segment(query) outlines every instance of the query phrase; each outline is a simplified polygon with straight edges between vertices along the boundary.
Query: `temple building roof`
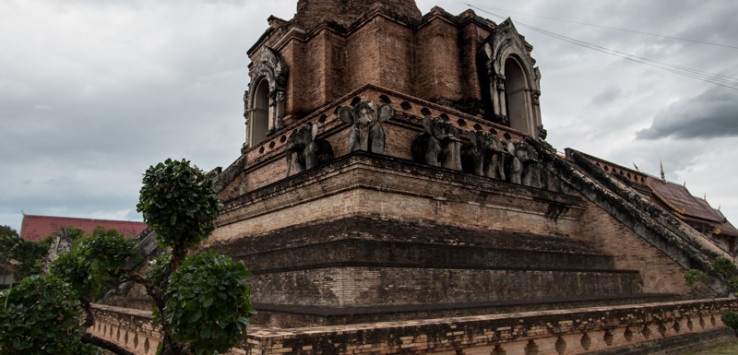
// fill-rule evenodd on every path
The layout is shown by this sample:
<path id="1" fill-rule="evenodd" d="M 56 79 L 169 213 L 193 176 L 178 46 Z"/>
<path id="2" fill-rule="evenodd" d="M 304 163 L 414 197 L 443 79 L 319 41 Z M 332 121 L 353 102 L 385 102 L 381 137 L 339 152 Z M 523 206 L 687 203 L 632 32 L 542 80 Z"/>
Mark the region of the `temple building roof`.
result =
<path id="1" fill-rule="evenodd" d="M 28 215 L 24 214 L 21 229 L 20 235 L 22 239 L 30 241 L 39 241 L 64 227 L 70 226 L 84 230 L 89 233 L 98 226 L 106 228 L 114 228 L 120 233 L 127 236 L 134 236 L 140 234 L 148 225 L 142 222 L 98 219 L 94 219 L 63 217 Z"/>
<path id="2" fill-rule="evenodd" d="M 654 196 L 674 213 L 683 219 L 687 219 L 708 224 L 716 228 L 715 233 L 733 236 L 738 236 L 738 230 L 724 217 L 720 211 L 711 207 L 708 202 L 704 199 L 693 196 L 685 186 L 666 181 L 652 177 L 648 177 L 647 184 L 652 190 Z"/>

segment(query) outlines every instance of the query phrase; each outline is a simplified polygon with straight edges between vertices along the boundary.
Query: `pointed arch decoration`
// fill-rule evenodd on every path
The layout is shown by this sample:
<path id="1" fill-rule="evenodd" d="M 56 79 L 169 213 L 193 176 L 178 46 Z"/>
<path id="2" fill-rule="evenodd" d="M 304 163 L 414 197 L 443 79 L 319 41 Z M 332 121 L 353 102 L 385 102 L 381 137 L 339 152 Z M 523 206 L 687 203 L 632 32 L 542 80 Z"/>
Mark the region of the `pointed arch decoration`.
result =
<path id="1" fill-rule="evenodd" d="M 244 96 L 246 127 L 246 134 L 245 147 L 252 147 L 265 139 L 269 135 L 282 128 L 282 118 L 284 114 L 285 96 L 288 72 L 288 68 L 278 52 L 266 46 L 262 46 L 258 57 L 249 73 L 250 79 L 249 87 Z"/>
<path id="2" fill-rule="evenodd" d="M 482 88 L 482 100 L 486 108 L 486 118 L 495 122 L 509 126 L 534 137 L 545 134 L 542 125 L 540 111 L 540 71 L 535 65 L 535 60 L 528 54 L 532 48 L 517 31 L 509 17 L 494 29 L 479 50 L 477 57 L 477 61 L 480 84 Z"/>

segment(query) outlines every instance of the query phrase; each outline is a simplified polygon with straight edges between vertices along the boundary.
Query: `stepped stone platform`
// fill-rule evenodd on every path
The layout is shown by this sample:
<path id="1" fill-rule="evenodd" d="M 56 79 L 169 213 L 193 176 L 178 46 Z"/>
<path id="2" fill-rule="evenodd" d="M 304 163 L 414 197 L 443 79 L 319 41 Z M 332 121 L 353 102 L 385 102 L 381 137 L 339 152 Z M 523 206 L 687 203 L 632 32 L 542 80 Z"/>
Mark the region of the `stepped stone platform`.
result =
<path id="1" fill-rule="evenodd" d="M 518 312 L 471 316 L 291 328 L 277 328 L 252 325 L 248 327 L 248 335 L 229 354 L 261 355 L 266 354 L 559 354 L 671 354 L 697 350 L 734 339 L 734 334 L 721 323 L 720 313 L 734 306 L 735 299 L 730 298 L 670 302 L 661 302 L 554 310 Z M 138 354 L 154 354 L 161 339 L 159 331 L 151 322 L 151 312 L 93 304 L 96 323 L 88 330 L 97 336 L 113 341 Z"/>
<path id="2" fill-rule="evenodd" d="M 641 276 L 637 270 L 615 269 L 613 258 L 585 242 L 567 237 L 516 232 L 473 230 L 426 221 L 409 222 L 365 217 L 349 217 L 330 221 L 293 226 L 212 246 L 216 251 L 226 253 L 252 267 L 254 288 L 252 299 L 259 314 L 253 319 L 256 324 L 284 327 L 342 324 L 372 321 L 423 318 L 506 312 L 517 310 L 552 309 L 673 300 L 677 295 L 643 293 Z"/>
<path id="3" fill-rule="evenodd" d="M 454 17 L 438 7 L 420 18 L 412 1 L 381 0 L 382 6 L 367 8 L 360 2 L 329 0 L 299 1 L 295 20 L 269 19 L 269 29 L 248 52 L 251 59 L 249 89 L 245 95 L 246 139 L 240 156 L 228 168 L 211 171 L 222 207 L 214 232 L 202 246 L 243 261 L 254 274 L 251 300 L 258 312 L 236 354 L 361 354 L 365 353 L 518 354 L 575 354 L 600 351 L 619 353 L 684 347 L 687 342 L 727 336 L 719 314 L 735 305 L 735 299 L 715 299 L 726 293 L 710 263 L 718 257 L 732 257 L 690 227 L 570 151 L 565 158 L 546 142 L 539 106 L 540 74 L 530 53 L 532 49 L 509 19 L 497 25 L 468 11 Z M 154 352 L 159 340 L 148 311 L 97 305 L 94 332 L 146 355 Z M 148 309 L 147 301 L 133 289 L 120 299 L 108 298 L 107 303 Z M 682 274 L 695 267 L 707 272 L 707 281 L 695 291 L 686 284 Z M 339 22 L 306 21 L 333 11 Z"/>

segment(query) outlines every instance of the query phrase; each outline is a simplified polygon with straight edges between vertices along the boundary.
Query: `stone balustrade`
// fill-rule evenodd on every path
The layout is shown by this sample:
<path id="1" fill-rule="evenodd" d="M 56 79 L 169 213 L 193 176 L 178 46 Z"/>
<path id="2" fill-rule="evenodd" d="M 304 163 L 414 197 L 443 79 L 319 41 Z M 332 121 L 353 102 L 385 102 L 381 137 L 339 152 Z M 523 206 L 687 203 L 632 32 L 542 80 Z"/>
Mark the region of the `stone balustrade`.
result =
<path id="1" fill-rule="evenodd" d="M 93 304 L 92 311 L 95 321 L 93 326 L 88 329 L 88 332 L 95 336 L 111 341 L 137 354 L 155 354 L 162 337 L 159 328 L 153 325 L 151 312 L 134 309 L 109 306 L 105 305 Z"/>
<path id="2" fill-rule="evenodd" d="M 463 317 L 299 328 L 270 328 L 251 326 L 239 347 L 232 350 L 231 354 L 319 354 L 330 353 L 351 354 L 374 353 L 502 354 L 574 354 L 596 352 L 604 353 L 621 347 L 650 348 L 703 346 L 726 341 L 734 334 L 721 323 L 720 314 L 735 305 L 735 298 L 725 298 L 604 307 L 499 314 Z M 152 325 L 150 312 L 94 304 L 95 325 L 89 330 L 92 334 L 117 343 L 139 354 L 154 354 L 161 339 L 157 329 Z"/>

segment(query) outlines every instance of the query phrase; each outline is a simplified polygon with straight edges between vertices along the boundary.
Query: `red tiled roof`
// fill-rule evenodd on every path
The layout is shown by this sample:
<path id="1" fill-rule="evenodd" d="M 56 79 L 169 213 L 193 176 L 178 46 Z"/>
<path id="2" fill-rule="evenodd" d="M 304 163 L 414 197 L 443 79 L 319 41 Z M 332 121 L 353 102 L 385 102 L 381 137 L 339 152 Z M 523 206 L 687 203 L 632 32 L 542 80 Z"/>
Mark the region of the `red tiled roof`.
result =
<path id="1" fill-rule="evenodd" d="M 738 237 L 738 231 L 724 216 L 720 211 L 712 208 L 706 200 L 693 196 L 684 186 L 661 180 L 636 170 L 624 167 L 567 147 L 567 155 L 570 150 L 583 156 L 611 175 L 619 175 L 627 179 L 650 189 L 645 191 L 637 190 L 643 193 L 648 193 L 653 200 L 660 206 L 674 213 L 683 220 L 692 221 L 709 225 L 715 229 L 714 233 L 727 236 Z"/>
<path id="2" fill-rule="evenodd" d="M 141 222 L 94 219 L 42 216 L 24 215 L 21 228 L 21 238 L 25 240 L 34 241 L 39 241 L 64 227 L 72 226 L 84 230 L 89 233 L 99 225 L 107 229 L 114 228 L 120 233 L 127 236 L 135 236 L 141 233 L 147 226 L 145 223 Z"/>
<path id="3" fill-rule="evenodd" d="M 718 228 L 720 229 L 720 234 L 725 235 L 731 236 L 738 237 L 738 229 L 735 228 L 724 216 L 721 211 L 717 210 L 714 211 L 723 217 L 723 222 L 718 224 Z"/>
<path id="4" fill-rule="evenodd" d="M 684 216 L 702 219 L 714 223 L 721 223 L 725 221 L 724 217 L 710 206 L 704 199 L 694 197 L 684 186 L 663 181 L 649 176 L 647 182 L 654 192 L 656 196 L 662 200 L 665 204 L 676 212 Z"/>

